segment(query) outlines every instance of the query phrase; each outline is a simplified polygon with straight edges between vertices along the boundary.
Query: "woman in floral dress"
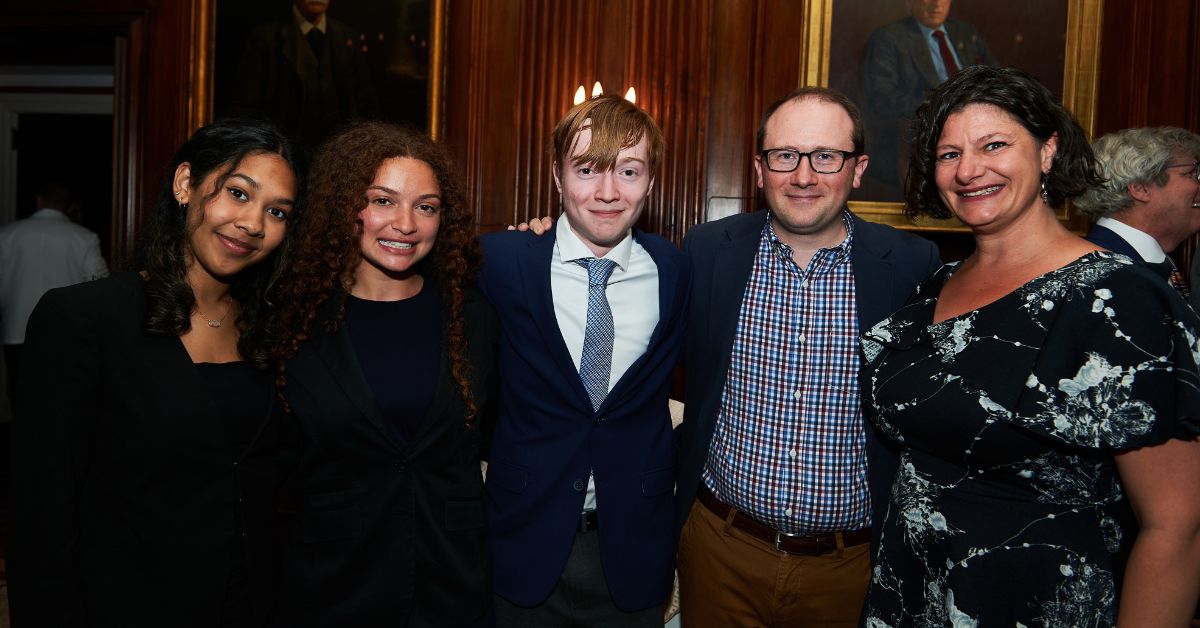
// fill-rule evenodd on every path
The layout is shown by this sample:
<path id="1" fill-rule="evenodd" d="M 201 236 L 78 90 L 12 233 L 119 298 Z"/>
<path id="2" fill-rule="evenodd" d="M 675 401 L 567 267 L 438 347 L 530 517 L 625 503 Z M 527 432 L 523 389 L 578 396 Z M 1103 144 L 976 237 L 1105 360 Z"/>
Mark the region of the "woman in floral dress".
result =
<path id="1" fill-rule="evenodd" d="M 947 265 L 923 283 L 906 306 L 864 334 L 864 407 L 874 425 L 901 448 L 901 467 L 887 512 L 863 621 L 865 626 L 1110 626 L 1187 626 L 1200 588 L 1200 384 L 1200 320 L 1176 292 L 1158 276 L 1124 257 L 1101 250 L 1062 227 L 1053 209 L 1097 182 L 1094 160 L 1082 130 L 1045 87 L 1016 69 L 975 66 L 959 73 L 933 91 L 920 109 L 906 192 L 910 213 L 957 218 L 973 232 L 977 249 L 962 262 Z"/>

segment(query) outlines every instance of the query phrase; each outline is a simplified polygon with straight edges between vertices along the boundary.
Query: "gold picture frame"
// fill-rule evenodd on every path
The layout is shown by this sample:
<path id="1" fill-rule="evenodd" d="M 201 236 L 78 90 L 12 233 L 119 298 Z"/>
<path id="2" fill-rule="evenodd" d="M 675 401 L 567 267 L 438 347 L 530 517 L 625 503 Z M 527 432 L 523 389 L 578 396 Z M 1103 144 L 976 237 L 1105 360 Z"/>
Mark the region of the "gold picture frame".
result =
<path id="1" fill-rule="evenodd" d="M 187 96 L 186 112 L 189 134 L 213 120 L 214 110 L 213 96 L 215 79 L 217 0 L 192 0 L 191 25 L 191 44 L 189 52 L 189 83 L 191 87 Z M 435 140 L 441 137 L 444 116 L 442 92 L 445 84 L 445 40 L 448 0 L 429 0 L 430 15 L 427 102 L 427 131 Z"/>
<path id="2" fill-rule="evenodd" d="M 1056 0 L 1066 3 L 1066 28 L 1064 36 L 1065 46 L 1062 57 L 1062 101 L 1074 115 L 1089 137 L 1095 132 L 1097 86 L 1103 6 L 1103 0 Z M 830 86 L 831 45 L 834 25 L 834 6 L 847 0 L 807 0 L 806 30 L 802 40 L 798 85 Z M 852 200 L 849 207 L 864 219 L 911 230 L 946 231 L 966 231 L 956 219 L 910 221 L 904 214 L 903 202 L 859 200 Z M 1087 221 L 1073 213 L 1069 205 L 1058 212 L 1059 220 L 1076 231 L 1084 229 Z M 904 5 L 897 0 L 895 4 Z"/>

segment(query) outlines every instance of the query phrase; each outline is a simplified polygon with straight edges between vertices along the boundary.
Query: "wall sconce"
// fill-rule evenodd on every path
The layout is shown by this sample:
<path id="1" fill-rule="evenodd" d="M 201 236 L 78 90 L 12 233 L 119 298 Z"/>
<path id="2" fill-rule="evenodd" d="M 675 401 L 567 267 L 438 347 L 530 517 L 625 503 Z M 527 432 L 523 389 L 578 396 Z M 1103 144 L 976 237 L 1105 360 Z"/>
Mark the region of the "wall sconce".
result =
<path id="1" fill-rule="evenodd" d="M 573 105 L 580 105 L 586 98 L 586 94 L 584 86 L 580 84 L 575 91 L 573 99 Z M 591 95 L 592 99 L 605 93 L 600 82 L 596 81 L 593 86 Z M 631 86 L 627 91 L 624 98 L 630 102 L 636 104 L 636 90 Z"/>

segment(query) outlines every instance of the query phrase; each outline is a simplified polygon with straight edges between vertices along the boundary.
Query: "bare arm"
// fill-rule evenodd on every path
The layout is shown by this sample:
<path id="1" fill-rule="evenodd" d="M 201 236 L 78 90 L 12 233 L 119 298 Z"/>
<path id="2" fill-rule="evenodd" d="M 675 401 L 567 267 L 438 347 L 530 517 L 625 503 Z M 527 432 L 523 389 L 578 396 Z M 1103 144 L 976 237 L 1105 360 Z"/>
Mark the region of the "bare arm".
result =
<path id="1" fill-rule="evenodd" d="M 1195 609 L 1200 588 L 1200 440 L 1170 440 L 1165 443 L 1119 454 L 1116 461 L 1127 495 L 1139 521 L 1140 531 L 1130 555 L 1120 601 L 1118 626 L 1188 627 Z"/>

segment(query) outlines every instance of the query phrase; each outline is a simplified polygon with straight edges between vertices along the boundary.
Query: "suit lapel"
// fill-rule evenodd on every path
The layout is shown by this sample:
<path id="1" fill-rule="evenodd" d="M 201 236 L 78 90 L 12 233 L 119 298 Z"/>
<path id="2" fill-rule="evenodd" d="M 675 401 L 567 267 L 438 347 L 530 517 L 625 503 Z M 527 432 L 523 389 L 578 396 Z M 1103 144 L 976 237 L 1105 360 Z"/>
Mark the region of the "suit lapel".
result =
<path id="1" fill-rule="evenodd" d="M 561 333 L 554 308 L 550 270 L 551 264 L 557 262 L 553 258 L 557 230 L 550 230 L 545 236 L 530 239 L 526 246 L 518 251 L 517 267 L 532 320 L 542 335 L 543 344 L 558 371 L 562 373 L 565 381 L 576 390 L 575 398 L 591 413 L 591 405 L 584 385 Z"/>
<path id="2" fill-rule="evenodd" d="M 347 329 L 343 320 L 332 335 L 321 331 L 313 334 L 311 340 L 313 351 L 324 365 L 328 375 L 342 390 L 349 401 L 377 430 L 388 443 L 400 451 L 406 447 L 394 429 L 384 419 L 364 374 L 355 356 Z"/>
<path id="3" fill-rule="evenodd" d="M 909 37 L 907 43 L 909 50 L 909 56 L 913 61 L 919 72 L 929 85 L 938 85 L 941 81 L 938 76 L 932 60 L 929 46 L 924 40 L 923 34 L 918 27 L 915 19 L 910 17 L 907 21 Z"/>
<path id="4" fill-rule="evenodd" d="M 732 347 L 746 286 L 750 278 L 767 217 L 767 212 L 761 212 L 763 220 L 740 221 L 727 228 L 724 242 L 716 249 L 712 267 L 711 291 L 709 297 L 711 332 L 716 347 Z M 724 351 L 723 355 L 727 362 L 730 351 Z"/>
<path id="5" fill-rule="evenodd" d="M 439 354 L 438 375 L 432 398 L 428 407 L 414 433 L 412 442 L 409 448 L 409 455 L 414 456 L 434 442 L 438 433 L 439 422 L 447 421 L 447 406 L 456 401 L 459 395 L 457 383 L 453 379 L 450 373 L 445 342 Z"/>
<path id="6" fill-rule="evenodd" d="M 852 258 L 857 313 L 860 331 L 865 331 L 900 306 L 908 295 L 893 294 L 899 284 L 891 281 L 893 265 L 889 258 L 891 251 L 890 247 L 870 237 L 870 228 L 855 215 L 855 240 L 853 245 Z"/>

